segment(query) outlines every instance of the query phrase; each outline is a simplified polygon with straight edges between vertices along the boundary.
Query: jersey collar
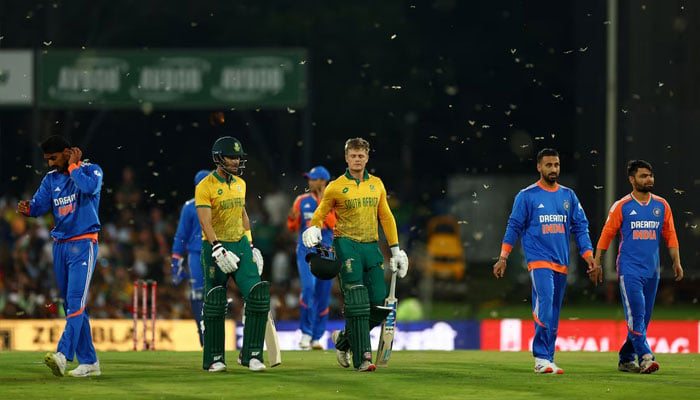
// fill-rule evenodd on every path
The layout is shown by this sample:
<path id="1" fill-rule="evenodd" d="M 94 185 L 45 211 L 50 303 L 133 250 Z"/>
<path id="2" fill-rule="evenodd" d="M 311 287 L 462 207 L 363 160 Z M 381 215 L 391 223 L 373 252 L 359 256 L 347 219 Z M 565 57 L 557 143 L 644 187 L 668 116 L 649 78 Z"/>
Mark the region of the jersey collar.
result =
<path id="1" fill-rule="evenodd" d="M 347 168 L 346 167 L 345 177 L 351 180 L 353 180 L 357 182 L 359 185 L 360 181 L 356 179 L 349 173 L 349 169 Z M 366 169 L 364 170 L 363 179 L 361 180 L 367 180 L 369 179 L 369 175 Z"/>
<path id="2" fill-rule="evenodd" d="M 216 178 L 218 180 L 222 183 L 226 183 L 226 179 L 218 174 L 216 170 L 213 173 L 213 174 Z M 232 174 L 231 178 L 231 182 L 236 182 L 236 180 L 234 176 Z"/>

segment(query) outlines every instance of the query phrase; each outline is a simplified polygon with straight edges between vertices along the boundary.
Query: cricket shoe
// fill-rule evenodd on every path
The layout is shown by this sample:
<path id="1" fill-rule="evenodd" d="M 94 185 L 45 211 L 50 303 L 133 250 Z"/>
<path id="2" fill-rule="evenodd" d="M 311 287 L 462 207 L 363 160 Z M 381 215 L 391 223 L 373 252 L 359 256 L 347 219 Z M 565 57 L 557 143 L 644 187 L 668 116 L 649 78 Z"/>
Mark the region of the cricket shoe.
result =
<path id="1" fill-rule="evenodd" d="M 334 330 L 331 335 L 333 343 L 336 345 L 336 358 L 338 362 L 343 368 L 347 368 L 350 366 L 352 355 L 351 351 L 342 351 L 337 348 L 337 343 L 340 337 L 341 331 L 339 330 Z"/>
<path id="2" fill-rule="evenodd" d="M 299 347 L 303 350 L 307 350 L 310 348 L 311 344 L 310 345 L 311 339 L 311 335 L 306 334 L 302 333 L 301 338 L 299 343 Z"/>
<path id="3" fill-rule="evenodd" d="M 322 350 L 323 348 L 319 340 L 312 340 L 311 343 L 311 348 L 315 350 Z"/>
<path id="4" fill-rule="evenodd" d="M 79 364 L 78 367 L 68 372 L 68 375 L 75 377 L 79 377 L 100 376 L 101 372 L 99 361 L 98 359 L 95 363 L 89 364 Z"/>
<path id="5" fill-rule="evenodd" d="M 44 358 L 44 363 L 51 369 L 53 374 L 57 376 L 61 377 L 65 375 L 66 359 L 64 355 L 60 352 L 54 353 L 47 353 Z"/>
<path id="6" fill-rule="evenodd" d="M 625 372 L 639 373 L 641 369 L 638 363 L 634 360 L 625 362 L 620 361 L 618 364 L 618 371 Z"/>
<path id="7" fill-rule="evenodd" d="M 554 362 L 551 362 L 550 365 L 552 367 L 554 375 L 555 374 L 562 374 L 564 373 L 562 368 L 558 367 Z"/>
<path id="8" fill-rule="evenodd" d="M 249 366 L 248 367 L 250 371 L 257 372 L 265 370 L 266 368 L 265 364 L 263 363 L 259 360 L 255 358 L 251 358 L 249 362 Z"/>
<path id="9" fill-rule="evenodd" d="M 208 372 L 222 372 L 226 371 L 227 367 L 225 363 L 219 361 L 214 363 L 209 367 Z"/>
<path id="10" fill-rule="evenodd" d="M 659 364 L 653 360 L 653 356 L 650 354 L 646 354 L 642 356 L 642 361 L 640 364 L 640 369 L 639 373 L 644 374 L 650 374 L 659 370 Z"/>
<path id="11" fill-rule="evenodd" d="M 538 374 L 550 374 L 555 372 L 554 368 L 549 360 L 539 358 L 535 358 L 535 363 L 534 372 Z"/>
<path id="12" fill-rule="evenodd" d="M 365 360 L 360 365 L 356 370 L 358 372 L 371 372 L 376 370 L 376 367 L 371 361 Z"/>

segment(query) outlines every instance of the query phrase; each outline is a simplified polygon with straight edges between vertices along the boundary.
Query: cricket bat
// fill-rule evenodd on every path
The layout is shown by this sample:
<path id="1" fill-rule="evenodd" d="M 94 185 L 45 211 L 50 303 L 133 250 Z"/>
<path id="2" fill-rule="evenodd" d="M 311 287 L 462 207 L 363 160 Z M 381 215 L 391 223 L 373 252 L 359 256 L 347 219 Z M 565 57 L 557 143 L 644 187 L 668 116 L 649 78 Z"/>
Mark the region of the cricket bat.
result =
<path id="1" fill-rule="evenodd" d="M 268 317 L 266 325 L 265 336 L 265 341 L 267 345 L 268 357 L 269 362 L 271 367 L 275 367 L 281 364 L 281 355 L 279 341 L 274 321 L 272 318 L 271 313 L 268 313 Z"/>
<path id="2" fill-rule="evenodd" d="M 396 322 L 396 312 L 398 300 L 395 296 L 395 289 L 397 272 L 393 272 L 391 278 L 390 289 L 388 297 L 385 299 L 384 306 L 392 309 L 383 322 L 380 336 L 375 365 L 379 367 L 387 367 L 391 354 L 394 338 Z"/>

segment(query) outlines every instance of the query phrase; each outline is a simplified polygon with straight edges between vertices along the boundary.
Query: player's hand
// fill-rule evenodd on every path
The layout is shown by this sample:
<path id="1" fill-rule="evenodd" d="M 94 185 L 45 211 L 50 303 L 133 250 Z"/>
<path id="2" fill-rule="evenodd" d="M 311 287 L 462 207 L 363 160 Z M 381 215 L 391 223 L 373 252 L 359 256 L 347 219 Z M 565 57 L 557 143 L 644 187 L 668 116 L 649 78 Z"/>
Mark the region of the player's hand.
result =
<path id="1" fill-rule="evenodd" d="M 683 279 L 684 275 L 684 272 L 680 262 L 678 262 L 673 264 L 674 275 L 675 277 L 674 281 L 679 281 Z"/>
<path id="2" fill-rule="evenodd" d="M 253 259 L 258 269 L 258 273 L 261 277 L 263 270 L 264 260 L 262 255 L 259 249 L 256 248 L 251 246 L 253 257 Z"/>
<path id="3" fill-rule="evenodd" d="M 175 286 L 179 285 L 183 280 L 187 278 L 188 275 L 183 265 L 184 258 L 178 254 L 173 254 L 171 257 L 171 285 Z"/>
<path id="4" fill-rule="evenodd" d="M 322 238 L 321 230 L 315 226 L 311 226 L 305 230 L 302 234 L 302 242 L 307 248 L 311 248 L 315 246 L 321 242 Z"/>
<path id="5" fill-rule="evenodd" d="M 212 255 L 217 265 L 224 273 L 229 274 L 235 272 L 238 268 L 239 257 L 232 252 L 225 249 L 222 244 L 218 241 L 214 241 L 212 249 Z"/>
<path id="6" fill-rule="evenodd" d="M 68 165 L 72 164 L 76 164 L 81 161 L 82 157 L 82 151 L 77 147 L 73 147 L 69 149 L 70 154 L 69 156 Z"/>
<path id="7" fill-rule="evenodd" d="M 505 258 L 499 257 L 499 259 L 493 266 L 493 272 L 494 276 L 498 279 L 504 277 L 504 274 L 507 266 Z"/>
<path id="8" fill-rule="evenodd" d="M 16 212 L 23 215 L 29 215 L 30 209 L 30 201 L 28 200 L 20 200 L 17 205 L 17 207 Z"/>
<path id="9" fill-rule="evenodd" d="M 590 267 L 587 269 L 587 273 L 592 283 L 596 286 L 603 281 L 603 273 L 602 264 L 597 266 Z"/>
<path id="10" fill-rule="evenodd" d="M 399 278 L 404 278 L 407 274 L 409 262 L 408 258 L 405 251 L 399 249 L 399 246 L 391 247 L 392 255 L 390 259 L 390 269 L 392 273 L 396 271 Z"/>

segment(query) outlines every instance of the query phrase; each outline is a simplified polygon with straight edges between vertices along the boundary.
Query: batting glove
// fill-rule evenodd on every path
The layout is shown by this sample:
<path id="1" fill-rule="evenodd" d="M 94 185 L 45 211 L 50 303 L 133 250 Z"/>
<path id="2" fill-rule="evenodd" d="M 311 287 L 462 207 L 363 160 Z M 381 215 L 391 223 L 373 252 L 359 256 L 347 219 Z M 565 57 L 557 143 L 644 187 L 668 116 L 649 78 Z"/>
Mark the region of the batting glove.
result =
<path id="1" fill-rule="evenodd" d="M 178 254 L 172 254 L 171 259 L 171 285 L 175 286 L 179 285 L 182 281 L 188 277 L 188 275 L 183 265 L 184 260 L 182 256 Z"/>
<path id="2" fill-rule="evenodd" d="M 264 260 L 262 255 L 260 251 L 256 248 L 251 246 L 254 261 L 257 266 L 258 270 L 258 273 L 261 277 L 263 270 Z"/>
<path id="3" fill-rule="evenodd" d="M 235 272 L 238 268 L 239 257 L 232 252 L 225 249 L 219 241 L 214 241 L 212 249 L 212 255 L 217 265 L 224 273 L 229 274 Z"/>
<path id="4" fill-rule="evenodd" d="M 396 246 L 391 248 L 392 255 L 390 259 L 390 269 L 392 273 L 396 271 L 399 278 L 403 278 L 407 275 L 409 262 L 405 251 L 401 250 Z"/>
<path id="5" fill-rule="evenodd" d="M 305 230 L 302 234 L 302 242 L 307 248 L 311 248 L 315 246 L 321 242 L 322 238 L 321 230 L 315 226 L 311 226 Z"/>

